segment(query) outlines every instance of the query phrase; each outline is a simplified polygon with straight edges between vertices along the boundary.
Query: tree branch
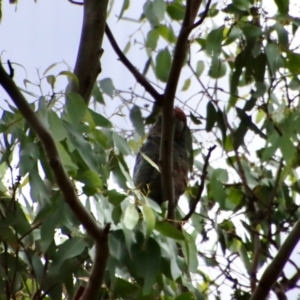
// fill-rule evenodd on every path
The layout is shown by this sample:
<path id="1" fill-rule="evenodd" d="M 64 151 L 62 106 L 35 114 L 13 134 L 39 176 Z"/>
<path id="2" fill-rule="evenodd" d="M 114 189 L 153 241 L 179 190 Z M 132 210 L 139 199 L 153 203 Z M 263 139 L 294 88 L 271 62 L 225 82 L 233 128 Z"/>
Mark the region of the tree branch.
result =
<path id="1" fill-rule="evenodd" d="M 205 159 L 204 165 L 202 170 L 201 181 L 198 191 L 197 195 L 194 200 L 190 206 L 190 210 L 186 216 L 182 219 L 182 222 L 186 222 L 192 215 L 195 212 L 197 205 L 201 198 L 204 187 L 205 182 L 206 178 L 208 165 L 210 157 L 212 152 L 216 147 L 216 145 L 213 146 L 208 149 L 208 153 Z"/>
<path id="2" fill-rule="evenodd" d="M 70 179 L 65 170 L 60 159 L 53 137 L 49 131 L 40 120 L 36 113 L 33 111 L 23 95 L 15 84 L 11 77 L 5 71 L 1 63 L 0 64 L 0 83 L 18 108 L 29 125 L 35 132 L 42 144 L 45 152 L 48 158 L 49 164 L 53 172 L 58 185 L 64 197 L 64 199 L 68 204 L 89 235 L 93 237 L 97 245 L 102 247 L 99 251 L 100 254 L 97 268 L 99 268 L 98 273 L 104 273 L 106 262 L 108 257 L 107 242 L 109 227 L 108 225 L 104 228 L 99 227 L 97 223 L 90 213 L 85 208 L 79 199 L 73 184 Z M 89 296 L 82 297 L 81 300 L 93 299 L 93 295 L 87 295 Z M 95 288 L 100 288 L 100 281 L 98 281 Z"/>
<path id="3" fill-rule="evenodd" d="M 197 22 L 192 25 L 192 28 L 195 28 L 201 25 L 205 19 L 207 17 L 211 2 L 211 0 L 208 0 L 207 4 L 206 5 L 205 10 L 201 13 L 201 17 Z"/>
<path id="4" fill-rule="evenodd" d="M 77 77 L 79 81 L 79 88 L 74 81 L 71 81 L 68 88 L 68 92 L 76 92 L 81 95 L 87 104 L 89 103 L 91 93 L 97 77 L 101 71 L 100 58 L 103 51 L 102 51 L 101 47 L 105 28 L 108 0 L 98 1 L 100 0 L 84 0 L 84 11 L 83 22 L 80 41 L 77 57 L 74 70 L 74 73 Z"/>
<path id="5" fill-rule="evenodd" d="M 300 220 L 298 220 L 282 245 L 279 250 L 277 254 L 269 265 L 264 272 L 250 300 L 262 300 L 266 299 L 275 282 L 282 271 L 292 252 L 299 241 L 300 237 Z"/>
<path id="6" fill-rule="evenodd" d="M 89 280 L 80 299 L 80 300 L 84 300 L 97 299 L 100 288 L 104 278 L 104 274 L 106 266 L 108 255 L 109 257 L 108 239 L 107 239 L 109 231 L 110 225 L 108 225 L 103 229 L 106 233 L 106 241 L 103 241 L 100 243 L 96 241 L 95 246 L 95 258 L 93 264 L 93 265 L 89 278 Z"/>
<path id="7" fill-rule="evenodd" d="M 77 5 L 82 5 L 85 3 L 81 2 L 80 2 L 72 0 L 67 0 L 71 3 Z"/>
<path id="8" fill-rule="evenodd" d="M 124 54 L 123 52 L 119 47 L 108 25 L 106 23 L 105 32 L 107 37 L 112 47 L 118 56 L 120 60 L 127 68 L 130 71 L 137 81 L 137 82 L 141 84 L 145 89 L 153 98 L 158 105 L 162 105 L 162 95 L 157 92 L 156 90 L 149 82 L 136 68 L 128 59 Z"/>
<path id="9" fill-rule="evenodd" d="M 173 60 L 166 86 L 163 100 L 162 119 L 162 136 L 160 148 L 160 157 L 162 178 L 163 194 L 165 200 L 168 200 L 168 219 L 173 220 L 174 218 L 175 205 L 174 192 L 173 167 L 173 153 L 172 153 L 174 134 L 174 100 L 180 75 L 186 56 L 188 45 L 188 38 L 192 29 L 191 25 L 193 24 L 195 18 L 202 0 L 188 0 L 187 3 L 185 15 L 175 47 Z"/>

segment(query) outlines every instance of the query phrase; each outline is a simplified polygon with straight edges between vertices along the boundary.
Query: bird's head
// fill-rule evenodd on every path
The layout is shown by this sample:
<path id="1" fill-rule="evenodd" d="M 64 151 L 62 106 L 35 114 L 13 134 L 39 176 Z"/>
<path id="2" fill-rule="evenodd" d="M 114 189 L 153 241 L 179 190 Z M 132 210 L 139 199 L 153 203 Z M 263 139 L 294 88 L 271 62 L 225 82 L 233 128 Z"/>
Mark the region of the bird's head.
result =
<path id="1" fill-rule="evenodd" d="M 185 114 L 182 109 L 178 108 L 180 107 L 176 107 L 174 108 L 175 120 L 175 141 L 176 139 L 176 138 L 180 138 L 180 137 L 185 130 L 187 126 L 187 119 Z"/>
<path id="2" fill-rule="evenodd" d="M 183 110 L 178 107 L 175 107 L 174 110 L 175 122 L 174 127 L 175 125 L 174 132 L 174 140 L 177 142 L 184 142 L 185 138 L 185 134 L 187 127 L 187 118 Z M 155 123 L 151 128 L 149 132 L 149 136 L 155 136 L 153 135 L 159 136 L 161 135 L 162 125 L 162 116 L 160 113 Z"/>

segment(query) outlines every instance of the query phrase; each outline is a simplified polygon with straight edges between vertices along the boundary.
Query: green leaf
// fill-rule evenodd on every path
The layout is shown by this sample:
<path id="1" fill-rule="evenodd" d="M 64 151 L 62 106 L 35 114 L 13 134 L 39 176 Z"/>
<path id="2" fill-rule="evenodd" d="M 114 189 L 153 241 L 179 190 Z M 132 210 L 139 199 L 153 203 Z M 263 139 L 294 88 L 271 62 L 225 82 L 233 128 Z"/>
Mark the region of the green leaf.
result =
<path id="1" fill-rule="evenodd" d="M 18 247 L 18 241 L 17 236 L 13 230 L 9 227 L 5 225 L 1 225 L 0 223 L 0 241 L 6 243 L 11 247 L 14 249 L 17 249 Z"/>
<path id="2" fill-rule="evenodd" d="M 121 154 L 122 153 L 124 155 L 129 155 L 131 154 L 131 150 L 124 138 L 119 135 L 115 132 L 112 132 L 112 137 L 115 145 Z"/>
<path id="3" fill-rule="evenodd" d="M 130 230 L 132 230 L 137 224 L 139 219 L 139 215 L 137 210 L 135 206 L 132 204 L 130 204 L 126 207 L 123 218 L 123 222 L 126 228 Z"/>
<path id="4" fill-rule="evenodd" d="M 295 147 L 291 141 L 289 137 L 290 136 L 282 135 L 284 136 L 280 137 L 280 144 L 279 144 L 281 152 L 282 152 L 283 157 L 286 161 L 287 163 L 293 160 L 294 159 L 297 152 Z"/>
<path id="5" fill-rule="evenodd" d="M 53 258 L 53 262 L 50 268 L 49 273 L 51 274 L 55 273 L 59 271 L 59 269 L 65 260 L 75 257 L 79 255 L 83 252 L 86 247 L 86 245 L 85 241 L 81 238 L 77 237 L 73 237 L 73 238 L 66 240 L 63 244 L 59 245 L 58 249 Z"/>
<path id="6" fill-rule="evenodd" d="M 144 124 L 141 111 L 139 107 L 135 105 L 134 105 L 130 111 L 130 112 L 129 116 L 132 123 L 136 131 L 139 135 L 140 137 L 144 137 L 145 133 L 144 126 Z"/>
<path id="7" fill-rule="evenodd" d="M 204 61 L 200 60 L 197 62 L 195 73 L 196 71 L 196 73 L 199 78 L 202 74 L 205 68 Z"/>
<path id="8" fill-rule="evenodd" d="M 216 56 L 215 55 L 212 59 L 212 63 L 209 70 L 209 76 L 215 79 L 217 79 L 223 77 L 226 73 L 226 64 L 220 59 Z"/>
<path id="9" fill-rule="evenodd" d="M 182 244 L 182 248 L 185 258 L 187 262 L 188 270 L 193 273 L 197 272 L 198 266 L 198 252 L 195 241 L 191 235 L 184 231 L 184 235 L 185 239 L 184 242 L 180 243 Z"/>
<path id="10" fill-rule="evenodd" d="M 223 144 L 225 144 L 226 138 L 226 127 L 224 119 L 223 113 L 222 111 L 218 109 L 217 112 L 217 123 L 219 128 L 220 128 L 222 135 L 223 140 Z"/>
<path id="11" fill-rule="evenodd" d="M 207 37 L 206 43 L 206 47 L 205 49 L 208 55 L 213 57 L 215 56 L 217 57 L 221 52 L 221 44 L 223 40 L 223 36 L 224 26 L 222 26 L 218 28 L 210 31 Z"/>
<path id="12" fill-rule="evenodd" d="M 209 132 L 213 129 L 215 122 L 216 124 L 217 118 L 217 112 L 213 104 L 212 104 L 210 100 L 207 104 L 207 109 L 206 107 L 207 112 L 206 123 L 206 131 Z"/>
<path id="13" fill-rule="evenodd" d="M 95 83 L 92 90 L 92 96 L 93 96 L 95 101 L 101 104 L 105 105 L 105 102 L 102 94 L 97 84 L 98 83 Z"/>
<path id="14" fill-rule="evenodd" d="M 154 10 L 154 7 L 153 2 L 149 1 L 146 1 L 143 7 L 143 12 L 152 27 L 152 28 L 158 25 L 159 25 L 159 19 L 156 14 Z"/>
<path id="15" fill-rule="evenodd" d="M 127 298 L 134 294 L 134 293 L 138 291 L 139 288 L 137 284 L 129 282 L 121 278 L 117 277 L 115 282 L 114 285 L 114 295 L 116 298 Z"/>
<path id="16" fill-rule="evenodd" d="M 250 25 L 249 23 L 245 23 L 240 27 L 247 39 L 248 38 L 256 38 L 262 35 L 262 28 L 254 25 Z"/>
<path id="17" fill-rule="evenodd" d="M 289 0 L 275 0 L 275 2 L 278 8 L 279 12 L 280 13 L 286 15 L 288 14 L 289 8 Z"/>
<path id="18" fill-rule="evenodd" d="M 176 37 L 173 30 L 171 26 L 167 27 L 166 25 L 159 25 L 157 28 L 160 34 L 167 42 L 171 43 L 175 43 L 176 41 Z"/>
<path id="19" fill-rule="evenodd" d="M 111 97 L 112 98 L 113 98 L 114 92 L 114 88 L 115 90 L 112 79 L 110 78 L 106 78 L 99 81 L 99 83 L 100 87 L 104 94 L 105 94 Z"/>
<path id="20" fill-rule="evenodd" d="M 67 102 L 65 107 L 66 111 L 67 114 L 72 122 L 73 123 L 78 123 L 83 122 L 83 121 L 87 108 L 83 98 L 77 93 L 72 92 L 67 94 Z"/>
<path id="21" fill-rule="evenodd" d="M 152 238 L 149 238 L 145 243 L 141 243 L 133 245 L 132 249 L 133 263 L 136 271 L 138 275 L 144 278 L 143 295 L 148 295 L 153 287 L 153 285 L 160 270 L 161 260 L 161 252 L 160 247 L 156 241 Z"/>
<path id="22" fill-rule="evenodd" d="M 74 151 L 72 148 L 72 153 L 74 152 L 73 151 L 78 153 L 82 159 L 89 169 L 95 171 L 93 172 L 97 172 L 97 167 L 99 163 L 97 161 L 95 154 L 92 150 L 91 146 L 84 138 L 84 137 L 77 127 L 66 122 L 63 123 L 67 131 L 68 137 L 68 141 L 72 142 L 70 144 L 74 147 Z"/>
<path id="23" fill-rule="evenodd" d="M 170 70 L 171 64 L 171 56 L 167 47 L 163 50 L 160 50 L 156 57 L 156 62 L 155 71 L 158 78 L 160 80 L 163 82 L 167 82 Z"/>
<path id="24" fill-rule="evenodd" d="M 153 167 L 159 172 L 160 172 L 160 170 L 157 164 L 150 158 L 145 154 L 142 152 L 140 152 L 141 156 Z"/>
<path id="25" fill-rule="evenodd" d="M 261 97 L 266 93 L 267 89 L 267 87 L 265 83 L 261 82 L 257 82 L 255 83 L 256 89 L 257 90 L 253 92 L 253 97 L 257 98 Z"/>
<path id="26" fill-rule="evenodd" d="M 240 10 L 245 11 L 249 11 L 249 1 L 247 0 L 233 0 L 232 2 L 233 6 Z"/>
<path id="27" fill-rule="evenodd" d="M 119 205 L 123 200 L 127 198 L 127 195 L 125 194 L 123 194 L 114 189 L 112 190 L 108 190 L 105 194 L 108 198 L 109 202 L 113 204 L 114 205 Z"/>
<path id="28" fill-rule="evenodd" d="M 91 170 L 86 170 L 86 171 L 78 173 L 78 174 L 75 179 L 83 183 L 87 186 L 96 188 L 101 189 L 102 189 L 102 181 L 98 174 L 97 174 Z"/>
<path id="29" fill-rule="evenodd" d="M 146 222 L 147 229 L 146 233 L 146 237 L 148 238 L 152 232 L 155 226 L 156 218 L 155 220 L 155 215 L 151 207 L 147 206 L 148 205 L 144 205 L 143 204 L 142 209 L 143 216 Z"/>
<path id="30" fill-rule="evenodd" d="M 48 113 L 48 117 L 49 127 L 52 135 L 55 140 L 56 141 L 58 142 L 63 140 L 67 138 L 67 134 L 62 122 L 62 121 L 54 111 L 50 110 Z"/>
<path id="31" fill-rule="evenodd" d="M 60 222 L 60 220 L 58 218 L 58 214 L 48 214 L 44 219 L 41 226 L 41 249 L 44 253 L 46 252 L 53 241 L 54 239 L 55 229 L 58 225 Z M 51 208 L 49 207 L 46 208 L 50 211 Z"/>
<path id="32" fill-rule="evenodd" d="M 126 45 L 123 51 L 124 54 L 127 54 L 129 51 L 131 47 L 131 43 L 130 40 L 129 40 Z"/>
<path id="33" fill-rule="evenodd" d="M 73 162 L 71 157 L 69 153 L 66 150 L 61 143 L 56 143 L 56 146 L 61 160 L 63 165 L 66 169 L 67 171 L 72 170 L 77 170 L 78 168 L 78 166 Z"/>
<path id="34" fill-rule="evenodd" d="M 299 74 L 300 72 L 300 54 L 289 51 L 287 53 L 287 57 L 286 64 L 287 68 L 291 71 L 291 73 Z"/>
<path id="35" fill-rule="evenodd" d="M 279 44 L 281 48 L 286 49 L 290 48 L 289 47 L 289 36 L 288 38 L 289 33 L 288 32 L 285 28 L 280 22 L 276 22 L 273 26 L 277 33 L 278 39 Z"/>
<path id="36" fill-rule="evenodd" d="M 166 10 L 166 4 L 164 0 L 153 0 L 153 9 L 154 13 L 159 20 L 163 20 L 164 18 L 164 17 Z"/>
<path id="37" fill-rule="evenodd" d="M 226 39 L 224 43 L 224 46 L 228 45 L 232 43 L 238 39 L 242 36 L 242 31 L 239 27 L 233 26 L 230 30 Z"/>
<path id="38" fill-rule="evenodd" d="M 123 0 L 123 4 L 119 15 L 118 19 L 121 19 L 125 11 L 129 8 L 130 2 L 130 0 Z"/>
<path id="39" fill-rule="evenodd" d="M 159 38 L 159 32 L 157 28 L 154 28 L 147 33 L 146 43 L 146 47 L 153 51 L 156 49 L 158 40 Z"/>
<path id="40" fill-rule="evenodd" d="M 185 91 L 189 89 L 187 88 L 189 88 L 191 83 L 191 79 L 189 78 L 187 79 L 186 79 L 181 90 L 181 91 Z"/>
<path id="41" fill-rule="evenodd" d="M 228 175 L 228 171 L 224 169 L 218 168 L 217 168 L 213 170 L 211 174 L 211 177 L 216 179 L 221 182 L 225 184 L 227 183 L 229 179 Z"/>
<path id="42" fill-rule="evenodd" d="M 30 195 L 33 202 L 35 202 L 39 203 L 41 207 L 44 207 L 44 205 L 49 204 L 50 201 L 48 193 L 44 183 L 40 177 L 39 172 L 38 174 L 37 166 L 34 167 L 36 168 L 31 169 L 29 176 L 30 190 Z"/>
<path id="43" fill-rule="evenodd" d="M 88 111 L 91 115 L 97 127 L 98 126 L 104 128 L 110 128 L 112 127 L 112 123 L 106 118 L 102 115 L 98 113 L 97 113 L 91 109 L 88 109 Z"/>
<path id="44" fill-rule="evenodd" d="M 40 151 L 39 146 L 35 143 L 29 143 L 25 145 L 21 144 L 20 155 L 20 161 L 19 165 L 20 169 L 20 176 L 23 176 L 27 174 L 32 168 L 36 163 L 40 155 Z"/>
<path id="45" fill-rule="evenodd" d="M 210 188 L 210 192 L 209 193 L 212 198 L 218 203 L 219 203 L 221 209 L 225 209 L 225 205 L 226 195 L 225 190 L 223 185 L 220 181 L 215 178 L 212 178 L 209 184 Z"/>
<path id="46" fill-rule="evenodd" d="M 168 237 L 178 240 L 184 240 L 184 237 L 181 231 L 180 231 L 175 227 L 173 225 L 166 221 L 157 221 L 155 225 L 155 230 L 156 230 L 165 236 Z"/>
<path id="47" fill-rule="evenodd" d="M 268 62 L 269 67 L 272 74 L 274 76 L 279 67 L 278 64 L 278 60 L 280 56 L 280 53 L 277 45 L 273 43 L 268 42 L 268 43 L 265 48 L 265 51 Z"/>
<path id="48" fill-rule="evenodd" d="M 181 19 L 182 21 L 185 15 L 185 7 L 180 3 L 176 1 L 172 1 L 174 2 L 169 2 L 167 6 L 167 12 L 171 18 L 171 19 L 180 21 Z"/>
<path id="49" fill-rule="evenodd" d="M 190 118 L 193 123 L 197 125 L 203 124 L 202 123 L 200 117 L 196 117 L 193 113 L 190 112 Z"/>
<path id="50" fill-rule="evenodd" d="M 54 89 L 55 83 L 56 81 L 56 77 L 52 75 L 48 75 L 46 78 L 47 82 L 48 82 L 52 89 Z"/>

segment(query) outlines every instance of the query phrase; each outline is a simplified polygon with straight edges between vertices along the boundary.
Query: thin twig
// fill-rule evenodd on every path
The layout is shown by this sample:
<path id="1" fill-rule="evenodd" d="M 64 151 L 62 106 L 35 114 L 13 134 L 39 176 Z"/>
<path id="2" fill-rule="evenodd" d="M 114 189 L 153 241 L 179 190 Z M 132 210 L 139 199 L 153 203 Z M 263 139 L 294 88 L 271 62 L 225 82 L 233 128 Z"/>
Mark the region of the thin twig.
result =
<path id="1" fill-rule="evenodd" d="M 80 2 L 72 0 L 67 0 L 71 3 L 77 5 L 81 5 L 81 6 L 85 4 L 82 2 Z"/>
<path id="2" fill-rule="evenodd" d="M 127 68 L 130 71 L 137 81 L 137 82 L 141 84 L 149 94 L 153 97 L 157 105 L 162 105 L 162 95 L 157 92 L 157 91 L 149 82 L 136 68 L 128 59 L 124 54 L 122 50 L 119 47 L 108 25 L 109 24 L 106 24 L 105 31 L 107 37 L 112 47 L 118 56 L 120 60 Z"/>
<path id="3" fill-rule="evenodd" d="M 208 165 L 211 154 L 216 147 L 216 145 L 213 146 L 208 149 L 208 153 L 205 159 L 204 165 L 202 170 L 201 181 L 198 191 L 197 195 L 194 200 L 190 206 L 190 210 L 186 216 L 182 219 L 182 222 L 186 222 L 192 215 L 195 212 L 197 205 L 201 198 L 203 190 L 204 190 L 204 186 L 206 178 Z"/>
<path id="4" fill-rule="evenodd" d="M 206 5 L 205 10 L 201 13 L 201 17 L 197 22 L 192 25 L 192 29 L 193 29 L 201 25 L 207 16 L 209 9 L 210 8 L 211 0 L 208 0 L 207 4 Z"/>

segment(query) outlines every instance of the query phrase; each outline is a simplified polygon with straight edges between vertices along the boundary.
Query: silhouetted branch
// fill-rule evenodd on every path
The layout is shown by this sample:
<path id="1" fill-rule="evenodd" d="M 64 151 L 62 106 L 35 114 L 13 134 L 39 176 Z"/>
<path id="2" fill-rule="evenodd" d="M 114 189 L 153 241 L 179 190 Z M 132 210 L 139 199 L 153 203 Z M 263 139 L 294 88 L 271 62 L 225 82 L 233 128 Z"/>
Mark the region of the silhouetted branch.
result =
<path id="1" fill-rule="evenodd" d="M 64 197 L 64 199 L 68 204 L 89 235 L 94 239 L 99 251 L 99 254 L 96 250 L 97 264 L 92 268 L 98 268 L 97 272 L 99 280 L 93 288 L 93 290 L 101 288 L 101 273 L 103 276 L 108 255 L 108 250 L 107 241 L 109 229 L 109 224 L 104 228 L 100 227 L 92 216 L 85 208 L 79 199 L 73 184 L 65 170 L 60 159 L 58 151 L 56 147 L 55 142 L 51 134 L 41 121 L 35 112 L 33 111 L 23 95 L 15 84 L 11 77 L 5 71 L 1 63 L 0 64 L 0 83 L 18 108 L 26 121 L 36 134 L 40 140 L 43 146 L 57 183 Z M 93 299 L 93 295 L 85 293 L 81 300 L 86 300 Z M 92 272 L 90 276 L 94 276 Z"/>
<path id="2" fill-rule="evenodd" d="M 173 166 L 173 155 L 172 151 L 174 135 L 174 100 L 182 68 L 185 60 L 188 47 L 188 38 L 192 29 L 191 25 L 192 25 L 198 12 L 202 0 L 187 0 L 186 10 L 185 15 L 178 37 L 175 47 L 173 60 L 166 86 L 163 100 L 162 119 L 162 136 L 160 148 L 160 159 L 161 165 L 163 193 L 165 200 L 168 200 L 168 219 L 173 220 L 174 218 L 175 202 L 174 193 Z"/>
<path id="3" fill-rule="evenodd" d="M 292 252 L 299 241 L 300 237 L 300 220 L 298 220 L 282 245 L 274 258 L 264 272 L 250 300 L 262 300 L 266 299 L 272 287 L 281 273 Z"/>
<path id="4" fill-rule="evenodd" d="M 85 3 L 81 2 L 80 2 L 72 0 L 67 0 L 71 3 L 77 5 L 82 5 Z"/>
<path id="5" fill-rule="evenodd" d="M 92 269 L 89 278 L 88 282 L 80 299 L 83 300 L 93 299 L 97 299 L 98 295 L 103 279 L 107 261 L 109 255 L 108 240 L 108 235 L 110 227 L 109 223 L 104 229 L 106 235 L 106 240 L 101 242 L 95 241 L 95 257 Z"/>
<path id="6" fill-rule="evenodd" d="M 107 37 L 112 47 L 118 56 L 120 60 L 127 68 L 130 71 L 137 81 L 137 82 L 141 84 L 145 89 L 154 99 L 156 103 L 156 104 L 161 105 L 162 103 L 162 95 L 157 92 L 156 90 L 149 82 L 136 68 L 128 59 L 124 54 L 122 50 L 119 47 L 108 25 L 106 23 L 105 32 Z"/>
<path id="7" fill-rule="evenodd" d="M 203 190 L 204 190 L 204 186 L 206 178 L 208 165 L 210 157 L 212 152 L 216 147 L 216 145 L 213 146 L 208 149 L 208 153 L 205 159 L 204 165 L 202 171 L 201 180 L 197 195 L 194 200 L 190 206 L 190 210 L 186 216 L 181 220 L 184 222 L 186 222 L 192 215 L 195 212 L 197 205 L 201 198 Z"/>
<path id="8" fill-rule="evenodd" d="M 211 0 L 208 0 L 207 4 L 206 5 L 205 9 L 202 13 L 201 17 L 197 22 L 192 25 L 192 28 L 195 28 L 201 25 L 207 16 L 210 6 L 211 2 Z"/>
<path id="9" fill-rule="evenodd" d="M 100 0 L 84 0 L 83 5 L 84 11 L 82 28 L 80 42 L 75 65 L 74 72 L 79 81 L 79 88 L 74 80 L 69 83 L 68 91 L 79 93 L 88 105 L 90 99 L 91 93 L 97 77 L 101 71 L 100 58 L 103 51 L 101 48 L 105 27 L 106 21 L 106 16 L 108 0 L 98 1 Z"/>

